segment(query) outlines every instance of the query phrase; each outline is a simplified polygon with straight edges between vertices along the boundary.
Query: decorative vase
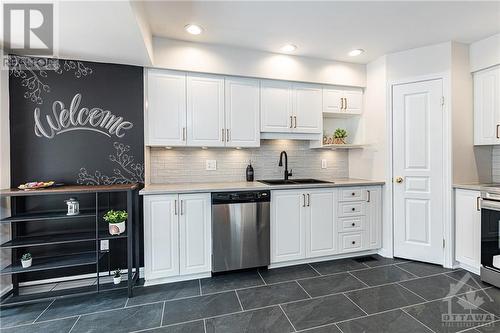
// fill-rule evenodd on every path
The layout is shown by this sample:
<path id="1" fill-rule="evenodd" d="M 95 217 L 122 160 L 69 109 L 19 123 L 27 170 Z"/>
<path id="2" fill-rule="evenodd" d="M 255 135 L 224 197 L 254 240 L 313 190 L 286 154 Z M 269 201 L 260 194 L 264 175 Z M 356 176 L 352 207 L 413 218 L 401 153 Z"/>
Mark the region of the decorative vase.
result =
<path id="1" fill-rule="evenodd" d="M 110 223 L 108 224 L 109 232 L 112 235 L 119 235 L 125 232 L 126 226 L 126 224 L 124 220 L 123 222 L 117 223 Z"/>
<path id="2" fill-rule="evenodd" d="M 113 277 L 113 281 L 114 285 L 117 285 L 121 283 L 121 276 L 117 277 Z"/>
<path id="3" fill-rule="evenodd" d="M 346 138 L 334 138 L 333 143 L 336 144 L 346 144 L 345 139 Z"/>
<path id="4" fill-rule="evenodd" d="M 32 258 L 31 258 L 27 260 L 21 260 L 22 266 L 23 268 L 27 268 L 31 266 L 32 264 Z"/>

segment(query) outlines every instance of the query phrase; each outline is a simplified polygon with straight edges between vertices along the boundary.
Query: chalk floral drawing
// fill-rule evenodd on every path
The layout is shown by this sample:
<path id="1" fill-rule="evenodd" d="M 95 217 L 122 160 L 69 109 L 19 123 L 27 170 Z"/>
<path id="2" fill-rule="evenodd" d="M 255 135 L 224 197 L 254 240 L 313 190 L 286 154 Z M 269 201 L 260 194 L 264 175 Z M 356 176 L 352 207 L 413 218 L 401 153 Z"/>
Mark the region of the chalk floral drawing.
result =
<path id="1" fill-rule="evenodd" d="M 78 175 L 77 183 L 83 185 L 105 185 L 118 184 L 133 183 L 137 182 L 142 183 L 144 182 L 144 164 L 134 162 L 134 156 L 127 154 L 130 150 L 130 146 L 118 142 L 114 142 L 113 145 L 115 149 L 115 155 L 109 155 L 109 160 L 117 165 L 113 170 L 113 174 L 109 175 L 103 174 L 101 171 L 97 170 L 92 174 L 89 173 L 86 168 L 81 168 Z"/>
<path id="2" fill-rule="evenodd" d="M 51 92 L 51 87 L 44 82 L 49 72 L 54 72 L 59 75 L 65 72 L 73 71 L 74 76 L 78 79 L 92 74 L 93 72 L 92 68 L 85 66 L 81 61 L 63 60 L 48 58 L 37 58 L 25 56 L 9 55 L 8 57 L 9 75 L 13 76 L 21 80 L 21 86 L 25 87 L 24 97 L 34 103 L 39 104 L 43 104 L 43 94 Z"/>

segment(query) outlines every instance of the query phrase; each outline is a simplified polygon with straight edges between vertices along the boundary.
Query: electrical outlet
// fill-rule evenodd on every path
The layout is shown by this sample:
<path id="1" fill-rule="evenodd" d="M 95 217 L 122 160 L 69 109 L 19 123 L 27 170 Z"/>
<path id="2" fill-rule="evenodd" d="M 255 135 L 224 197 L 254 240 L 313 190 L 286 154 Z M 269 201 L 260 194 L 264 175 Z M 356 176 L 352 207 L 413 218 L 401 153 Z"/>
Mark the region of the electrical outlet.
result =
<path id="1" fill-rule="evenodd" d="M 109 240 L 101 240 L 100 243 L 100 250 L 103 251 L 108 251 L 109 249 Z"/>
<path id="2" fill-rule="evenodd" d="M 321 167 L 322 169 L 326 169 L 327 167 L 327 161 L 326 159 L 322 159 L 321 162 Z"/>
<path id="3" fill-rule="evenodd" d="M 206 160 L 206 170 L 209 171 L 215 171 L 217 169 L 217 165 L 216 160 Z"/>

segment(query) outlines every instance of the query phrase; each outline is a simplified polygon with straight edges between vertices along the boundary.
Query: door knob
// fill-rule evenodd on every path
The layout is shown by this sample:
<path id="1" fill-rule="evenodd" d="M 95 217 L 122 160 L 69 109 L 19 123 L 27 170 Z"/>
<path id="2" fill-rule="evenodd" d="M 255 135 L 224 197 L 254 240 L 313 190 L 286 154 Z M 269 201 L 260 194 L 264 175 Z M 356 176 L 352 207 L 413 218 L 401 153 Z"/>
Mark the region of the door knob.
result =
<path id="1" fill-rule="evenodd" d="M 404 179 L 403 177 L 399 176 L 398 175 L 395 179 L 396 183 L 402 183 Z"/>

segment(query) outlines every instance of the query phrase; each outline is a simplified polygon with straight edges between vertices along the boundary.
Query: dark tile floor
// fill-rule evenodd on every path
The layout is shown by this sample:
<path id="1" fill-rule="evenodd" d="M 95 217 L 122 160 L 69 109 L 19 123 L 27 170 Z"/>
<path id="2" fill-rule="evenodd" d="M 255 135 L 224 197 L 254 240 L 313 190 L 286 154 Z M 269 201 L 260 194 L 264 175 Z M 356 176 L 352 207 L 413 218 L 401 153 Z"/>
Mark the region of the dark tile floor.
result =
<path id="1" fill-rule="evenodd" d="M 450 270 L 434 265 L 372 256 L 303 265 L 270 270 L 256 270 L 220 275 L 211 278 L 147 287 L 137 287 L 134 298 L 128 299 L 124 290 L 107 291 L 95 296 L 71 297 L 21 306 L 2 308 L 0 312 L 1 333 L 34 332 L 54 333 L 103 332 L 197 333 L 282 332 L 334 333 L 375 332 L 500 332 L 500 290 L 480 281 L 479 277 L 460 270 Z"/>

